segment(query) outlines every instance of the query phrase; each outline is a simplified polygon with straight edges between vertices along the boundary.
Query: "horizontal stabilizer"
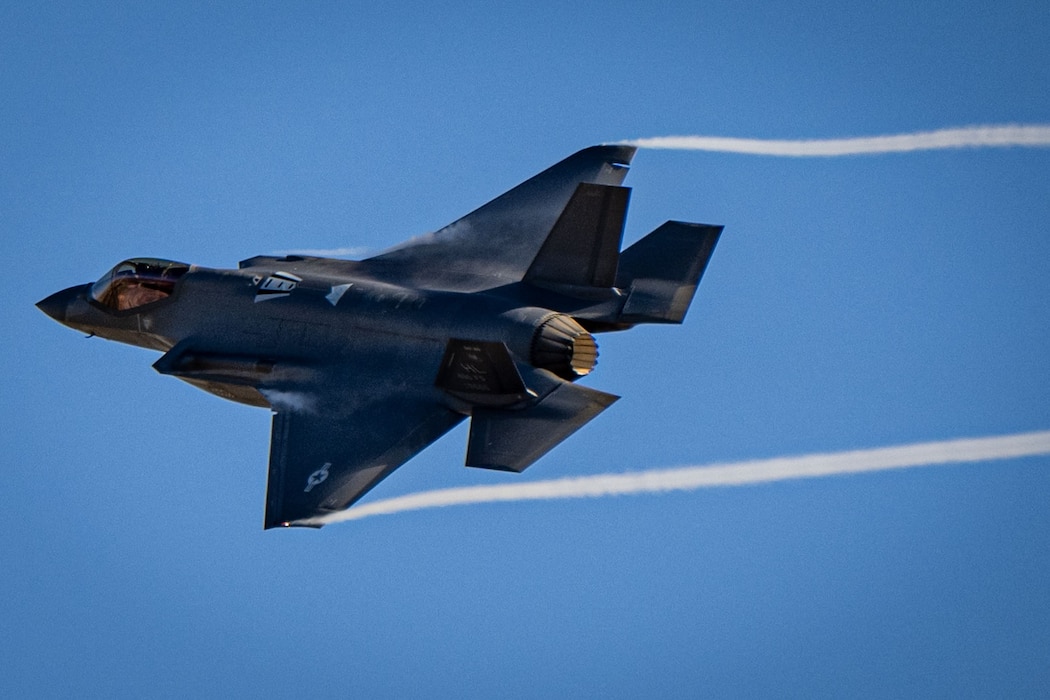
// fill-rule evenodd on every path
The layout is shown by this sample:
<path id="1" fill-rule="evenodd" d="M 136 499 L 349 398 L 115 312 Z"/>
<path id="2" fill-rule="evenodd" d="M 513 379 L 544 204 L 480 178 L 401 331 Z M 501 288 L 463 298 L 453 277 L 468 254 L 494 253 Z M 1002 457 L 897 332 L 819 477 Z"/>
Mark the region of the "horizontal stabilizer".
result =
<path id="1" fill-rule="evenodd" d="M 471 420 L 466 465 L 505 471 L 521 472 L 617 400 L 616 396 L 560 380 L 558 386 L 538 403 L 526 409 L 517 410 L 482 408 L 475 409 Z"/>
<path id="2" fill-rule="evenodd" d="M 681 323 L 694 296 L 698 282 L 706 267 L 723 228 L 719 226 L 669 221 L 640 240 L 621 253 L 616 286 L 628 291 L 628 298 L 620 315 L 619 321 L 630 323 Z"/>
<path id="3" fill-rule="evenodd" d="M 630 189 L 616 186 L 582 183 L 578 187 L 551 231 L 525 276 L 524 281 L 543 286 L 610 287 L 614 285 Z"/>

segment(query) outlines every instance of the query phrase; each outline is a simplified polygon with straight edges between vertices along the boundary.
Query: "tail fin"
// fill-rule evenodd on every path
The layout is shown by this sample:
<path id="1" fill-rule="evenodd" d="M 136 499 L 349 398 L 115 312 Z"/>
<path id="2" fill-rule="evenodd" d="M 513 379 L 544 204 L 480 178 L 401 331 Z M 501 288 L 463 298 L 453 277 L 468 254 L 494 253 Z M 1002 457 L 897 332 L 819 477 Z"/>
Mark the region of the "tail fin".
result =
<path id="1" fill-rule="evenodd" d="M 669 221 L 640 240 L 621 253 L 615 286 L 630 292 L 617 321 L 625 323 L 682 323 L 700 280 L 723 228 L 719 226 Z"/>
<path id="2" fill-rule="evenodd" d="M 572 287 L 587 287 L 608 288 L 614 285 L 630 189 L 622 187 L 588 183 L 580 183 L 544 242 L 524 277 L 524 281 L 540 286 L 557 288 Z"/>

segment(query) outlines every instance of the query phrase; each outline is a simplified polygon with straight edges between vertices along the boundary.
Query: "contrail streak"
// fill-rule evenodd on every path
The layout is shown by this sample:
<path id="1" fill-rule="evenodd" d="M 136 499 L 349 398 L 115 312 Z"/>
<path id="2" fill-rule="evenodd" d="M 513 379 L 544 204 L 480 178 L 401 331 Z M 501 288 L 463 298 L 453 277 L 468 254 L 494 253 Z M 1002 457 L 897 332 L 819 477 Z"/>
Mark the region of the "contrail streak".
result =
<path id="1" fill-rule="evenodd" d="M 832 157 L 863 154 L 874 154 L 959 148 L 1050 147 L 1050 124 L 1007 124 L 962 127 L 901 134 L 865 137 L 830 139 L 775 140 L 706 136 L 671 136 L 637 139 L 621 143 L 642 148 L 709 151 L 774 156 L 801 157 Z"/>
<path id="2" fill-rule="evenodd" d="M 1008 459 L 1050 454 L 1050 430 L 1004 436 L 919 443 L 879 448 L 656 470 L 617 474 L 606 474 L 523 483 L 441 489 L 372 502 L 320 518 L 301 521 L 301 524 L 320 525 L 423 509 L 483 503 L 601 497 L 759 484 L 792 479 L 811 478 L 926 466 Z"/>

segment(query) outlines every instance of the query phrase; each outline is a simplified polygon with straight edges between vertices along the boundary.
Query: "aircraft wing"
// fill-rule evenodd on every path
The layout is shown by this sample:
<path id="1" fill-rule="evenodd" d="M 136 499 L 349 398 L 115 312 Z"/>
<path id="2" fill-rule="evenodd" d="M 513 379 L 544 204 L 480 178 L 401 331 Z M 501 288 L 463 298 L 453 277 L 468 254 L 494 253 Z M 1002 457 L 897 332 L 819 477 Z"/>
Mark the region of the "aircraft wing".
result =
<path id="1" fill-rule="evenodd" d="M 424 396 L 413 396 L 397 386 L 356 386 L 351 388 L 337 382 L 301 392 L 268 392 L 276 412 L 273 418 L 264 528 L 283 526 L 347 508 L 398 467 L 460 422 L 465 417 Z"/>
<path id="2" fill-rule="evenodd" d="M 616 186 L 622 183 L 636 149 L 630 146 L 609 146 L 592 147 L 579 151 L 437 232 L 413 239 L 389 251 L 363 261 L 365 269 L 408 286 L 470 292 L 521 281 L 581 183 Z"/>

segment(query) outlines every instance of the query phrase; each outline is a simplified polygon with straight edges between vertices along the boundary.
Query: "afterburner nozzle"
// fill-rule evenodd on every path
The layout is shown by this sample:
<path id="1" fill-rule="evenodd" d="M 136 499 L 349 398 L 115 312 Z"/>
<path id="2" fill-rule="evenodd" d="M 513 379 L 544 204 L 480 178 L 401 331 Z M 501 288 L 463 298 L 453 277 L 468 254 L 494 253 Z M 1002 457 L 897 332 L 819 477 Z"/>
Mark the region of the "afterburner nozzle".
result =
<path id="1" fill-rule="evenodd" d="M 533 338 L 531 354 L 532 364 L 537 367 L 550 370 L 562 378 L 573 380 L 588 374 L 596 367 L 598 352 L 596 343 L 592 335 L 569 316 L 557 313 L 542 323 L 536 331 Z"/>

